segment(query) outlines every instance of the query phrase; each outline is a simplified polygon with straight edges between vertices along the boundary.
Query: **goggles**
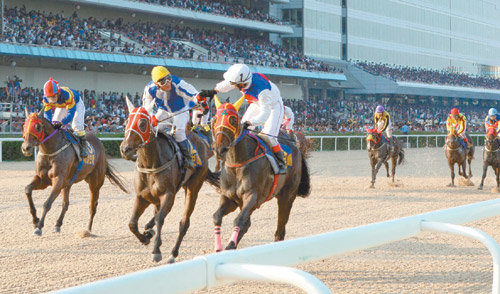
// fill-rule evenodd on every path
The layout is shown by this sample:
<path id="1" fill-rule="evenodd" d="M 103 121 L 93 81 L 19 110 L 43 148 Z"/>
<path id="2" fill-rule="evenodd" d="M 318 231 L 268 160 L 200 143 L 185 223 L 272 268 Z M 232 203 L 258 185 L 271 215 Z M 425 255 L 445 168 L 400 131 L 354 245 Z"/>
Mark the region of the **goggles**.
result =
<path id="1" fill-rule="evenodd" d="M 170 74 L 167 75 L 161 79 L 157 81 L 157 83 L 159 86 L 163 86 L 167 84 L 169 82 L 171 82 L 172 78 Z"/>

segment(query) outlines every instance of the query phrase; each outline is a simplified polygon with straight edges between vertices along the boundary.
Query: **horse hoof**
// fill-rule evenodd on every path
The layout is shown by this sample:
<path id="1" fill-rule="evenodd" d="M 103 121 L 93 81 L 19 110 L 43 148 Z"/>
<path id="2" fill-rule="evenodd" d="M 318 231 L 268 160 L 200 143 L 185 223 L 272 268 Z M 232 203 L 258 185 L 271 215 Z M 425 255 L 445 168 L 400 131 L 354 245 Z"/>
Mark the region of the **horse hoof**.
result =
<path id="1" fill-rule="evenodd" d="M 374 189 L 375 188 L 374 184 L 373 184 L 369 186 L 370 189 Z"/>
<path id="2" fill-rule="evenodd" d="M 160 262 L 162 259 L 162 254 L 160 253 L 156 253 L 158 254 L 153 254 L 153 262 Z"/>
<path id="3" fill-rule="evenodd" d="M 146 238 L 142 240 L 140 240 L 141 243 L 146 246 L 149 245 L 150 241 L 150 238 Z"/>
<path id="4" fill-rule="evenodd" d="M 224 250 L 222 249 L 217 249 L 214 251 L 218 252 L 222 252 Z"/>
<path id="5" fill-rule="evenodd" d="M 447 185 L 447 187 L 455 187 L 455 185 L 450 183 L 450 184 Z"/>
<path id="6" fill-rule="evenodd" d="M 232 240 L 227 246 L 225 249 L 226 250 L 232 250 L 236 249 L 236 246 L 234 242 Z"/>
<path id="7" fill-rule="evenodd" d="M 41 229 L 37 228 L 36 228 L 33 233 L 33 236 L 41 236 L 42 234 L 42 233 Z"/>
<path id="8" fill-rule="evenodd" d="M 54 233 L 60 233 L 60 229 L 61 230 L 59 226 L 55 226 L 52 231 Z"/>
<path id="9" fill-rule="evenodd" d="M 481 184 L 479 187 L 478 185 L 478 190 L 482 190 L 483 188 L 483 186 Z"/>
<path id="10" fill-rule="evenodd" d="M 145 230 L 143 234 L 147 239 L 151 239 L 155 234 L 155 231 L 152 229 L 147 229 L 149 230 Z"/>
<path id="11" fill-rule="evenodd" d="M 170 264 L 176 263 L 175 262 L 175 257 L 171 256 L 167 259 L 167 263 Z"/>

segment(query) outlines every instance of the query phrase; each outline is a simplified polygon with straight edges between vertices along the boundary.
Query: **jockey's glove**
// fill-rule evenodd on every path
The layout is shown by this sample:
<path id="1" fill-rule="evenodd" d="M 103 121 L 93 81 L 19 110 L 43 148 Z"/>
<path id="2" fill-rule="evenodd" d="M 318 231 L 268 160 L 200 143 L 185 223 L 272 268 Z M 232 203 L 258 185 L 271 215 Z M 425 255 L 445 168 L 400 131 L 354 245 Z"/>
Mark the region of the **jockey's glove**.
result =
<path id="1" fill-rule="evenodd" d="M 203 115 L 206 115 L 209 111 L 209 107 L 207 103 L 205 102 L 207 101 L 203 102 L 202 101 L 201 106 L 202 106 L 204 110 L 203 111 Z"/>
<path id="2" fill-rule="evenodd" d="M 252 124 L 248 121 L 245 121 L 242 125 L 243 129 L 248 129 L 251 125 Z"/>
<path id="3" fill-rule="evenodd" d="M 217 91 L 213 90 L 202 90 L 199 94 L 199 96 L 204 97 L 213 98 L 216 93 L 217 95 Z"/>
<path id="4" fill-rule="evenodd" d="M 204 102 L 206 105 L 206 97 L 204 97 L 199 94 L 197 96 L 196 94 L 196 99 L 199 104 L 203 104 Z"/>
<path id="5" fill-rule="evenodd" d="M 55 129 L 60 129 L 63 125 L 63 123 L 59 121 L 53 121 L 52 124 Z"/>

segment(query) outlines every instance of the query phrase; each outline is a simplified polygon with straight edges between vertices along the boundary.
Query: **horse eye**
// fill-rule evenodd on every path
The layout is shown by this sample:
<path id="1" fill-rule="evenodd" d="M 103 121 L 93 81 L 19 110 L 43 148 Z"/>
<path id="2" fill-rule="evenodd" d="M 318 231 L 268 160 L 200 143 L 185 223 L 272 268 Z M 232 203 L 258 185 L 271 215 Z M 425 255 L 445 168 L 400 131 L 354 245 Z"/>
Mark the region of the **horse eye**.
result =
<path id="1" fill-rule="evenodd" d="M 146 132 L 147 127 L 147 123 L 146 119 L 143 118 L 142 120 L 141 118 L 138 124 L 139 130 L 144 133 Z"/>

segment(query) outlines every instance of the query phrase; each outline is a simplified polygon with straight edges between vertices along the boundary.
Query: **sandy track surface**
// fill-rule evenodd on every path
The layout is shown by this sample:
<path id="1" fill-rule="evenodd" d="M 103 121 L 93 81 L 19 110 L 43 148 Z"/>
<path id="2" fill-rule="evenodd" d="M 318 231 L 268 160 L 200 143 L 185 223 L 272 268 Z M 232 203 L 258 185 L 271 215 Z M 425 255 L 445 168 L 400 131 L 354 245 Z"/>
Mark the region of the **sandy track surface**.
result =
<path id="1" fill-rule="evenodd" d="M 33 162 L 0 163 L 0 183 L 2 198 L 0 205 L 0 293 L 33 293 L 59 289 L 157 266 L 151 262 L 152 243 L 146 247 L 140 244 L 128 230 L 128 222 L 132 208 L 134 196 L 122 192 L 107 181 L 102 190 L 93 230 L 95 237 L 81 239 L 77 233 L 87 227 L 90 196 L 86 184 L 80 183 L 73 187 L 70 198 L 70 205 L 60 234 L 51 232 L 60 211 L 61 200 L 57 199 L 47 218 L 42 237 L 34 237 L 28 206 L 23 190 L 33 176 Z M 308 199 L 298 198 L 293 208 L 288 226 L 286 239 L 290 239 L 340 229 L 496 198 L 498 194 L 491 193 L 494 180 L 491 170 L 483 191 L 477 191 L 481 170 L 480 149 L 473 163 L 474 187 L 445 187 L 451 181 L 443 149 L 407 149 L 407 162 L 397 169 L 397 186 L 389 185 L 383 169 L 379 176 L 375 189 L 368 189 L 370 171 L 366 151 L 313 153 L 309 163 L 312 173 L 312 193 Z M 299 266 L 323 281 L 336 293 L 486 293 L 491 291 L 492 265 L 490 253 L 478 242 L 457 236 L 425 232 L 417 237 L 374 248 Z M 191 226 L 180 249 L 179 261 L 212 252 L 213 240 L 212 214 L 217 209 L 218 195 L 206 184 L 201 192 L 191 222 Z M 274 200 L 263 206 L 252 215 L 252 226 L 240 244 L 240 248 L 268 243 L 274 239 L 277 217 L 277 206 Z M 300 293 L 298 289 L 276 284 L 239 283 L 203 292 L 216 293 Z M 159 264 L 163 266 L 177 235 L 178 224 L 184 204 L 183 193 L 178 194 L 175 205 L 164 226 L 162 251 L 165 259 Z M 500 240 L 500 218 L 496 217 L 470 224 L 488 233 L 496 240 Z M 122 160 L 112 160 L 132 190 L 133 164 Z M 224 219 L 222 230 L 224 240 L 229 239 L 233 220 L 236 214 L 232 213 Z M 33 192 L 39 215 L 49 190 Z M 152 209 L 148 209 L 140 225 L 152 216 Z"/>

